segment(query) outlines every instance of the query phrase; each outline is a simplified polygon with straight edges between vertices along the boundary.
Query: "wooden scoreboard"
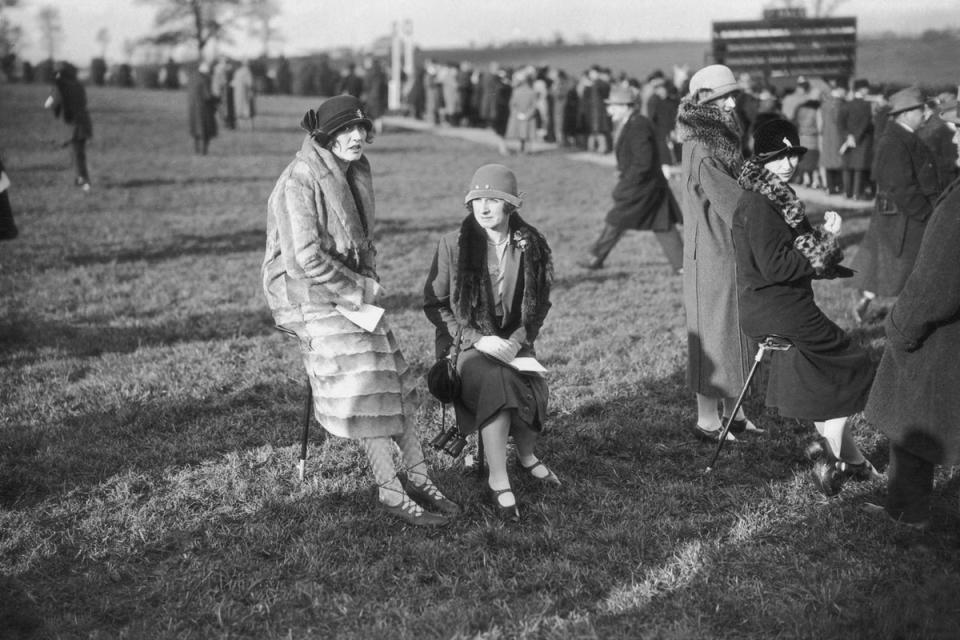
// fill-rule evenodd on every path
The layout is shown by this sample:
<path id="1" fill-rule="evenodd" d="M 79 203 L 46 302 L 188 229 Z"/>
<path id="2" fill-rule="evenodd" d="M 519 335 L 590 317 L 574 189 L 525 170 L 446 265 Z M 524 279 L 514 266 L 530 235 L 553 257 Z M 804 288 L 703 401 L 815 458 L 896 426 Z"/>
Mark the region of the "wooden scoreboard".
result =
<path id="1" fill-rule="evenodd" d="M 756 76 L 761 73 L 765 80 L 781 77 L 812 76 L 846 83 L 855 73 L 857 37 L 857 19 L 853 17 L 826 17 L 808 18 L 802 8 L 765 10 L 763 20 L 713 22 L 712 55 L 714 62 L 726 65 L 736 74 L 746 72 Z"/>

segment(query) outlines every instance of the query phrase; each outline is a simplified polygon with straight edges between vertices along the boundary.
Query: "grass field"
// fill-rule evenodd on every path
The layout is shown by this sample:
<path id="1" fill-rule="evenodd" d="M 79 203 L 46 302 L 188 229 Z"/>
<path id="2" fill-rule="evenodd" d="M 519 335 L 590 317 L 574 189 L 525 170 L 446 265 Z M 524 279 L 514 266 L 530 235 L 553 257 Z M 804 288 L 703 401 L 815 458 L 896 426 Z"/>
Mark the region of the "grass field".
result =
<path id="1" fill-rule="evenodd" d="M 63 130 L 42 108 L 41 86 L 3 86 L 0 95 L 0 139 L 22 237 L 0 245 L 0 638 L 539 638 L 952 638 L 960 624 L 957 483 L 949 469 L 939 474 L 934 529 L 923 535 L 863 515 L 861 503 L 882 498 L 883 483 L 850 486 L 832 501 L 818 497 L 808 479 L 802 450 L 814 428 L 779 419 L 752 396 L 747 409 L 768 432 L 726 447 L 714 474 L 701 474 L 713 448 L 690 436 L 694 400 L 684 384 L 685 346 L 681 289 L 650 234 L 629 234 L 600 274 L 573 266 L 599 228 L 613 182 L 611 170 L 549 152 L 511 161 L 527 194 L 523 215 L 545 232 L 556 253 L 555 303 L 537 347 L 551 384 L 550 430 L 539 451 L 565 483 L 552 493 L 517 479 L 523 523 L 509 528 L 497 523 L 480 503 L 481 483 L 461 475 L 448 457 L 430 454 L 437 482 L 468 509 L 461 519 L 440 532 L 406 528 L 375 510 L 369 470 L 355 442 L 315 439 L 303 484 L 295 476 L 302 371 L 294 344 L 274 330 L 258 286 L 267 194 L 302 140 L 295 125 L 312 100 L 264 98 L 256 132 L 224 132 L 206 158 L 192 155 L 183 93 L 91 89 L 95 136 L 89 150 L 94 190 L 87 196 L 73 186 Z M 494 149 L 423 133 L 387 131 L 369 148 L 378 200 L 377 240 L 389 315 L 408 359 L 421 374 L 432 361 L 432 329 L 420 310 L 420 289 L 436 239 L 460 222 L 465 184 L 478 165 L 499 159 Z M 825 309 L 845 327 L 851 294 L 835 282 L 818 287 Z M 882 469 L 887 443 L 861 422 L 856 432 L 866 452 Z M 883 329 L 874 322 L 856 333 L 878 358 Z M 426 400 L 422 409 L 424 441 L 437 431 L 437 405 Z M 848 242 L 859 241 L 867 218 L 849 215 Z"/>

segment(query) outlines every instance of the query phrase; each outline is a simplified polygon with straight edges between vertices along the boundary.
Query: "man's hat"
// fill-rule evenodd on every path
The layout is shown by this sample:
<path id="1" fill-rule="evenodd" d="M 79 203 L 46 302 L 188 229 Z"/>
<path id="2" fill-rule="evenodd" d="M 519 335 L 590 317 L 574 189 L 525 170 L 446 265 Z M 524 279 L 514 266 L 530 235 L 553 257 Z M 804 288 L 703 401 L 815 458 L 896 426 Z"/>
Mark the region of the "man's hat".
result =
<path id="1" fill-rule="evenodd" d="M 908 87 L 897 92 L 892 95 L 889 100 L 890 108 L 889 115 L 893 116 L 914 109 L 922 108 L 925 103 L 923 96 L 917 87 Z"/>
<path id="2" fill-rule="evenodd" d="M 636 95 L 633 89 L 628 86 L 616 86 L 611 89 L 609 96 L 604 102 L 609 105 L 612 104 L 631 105 L 636 102 Z"/>
<path id="3" fill-rule="evenodd" d="M 775 119 L 765 123 L 756 129 L 753 135 L 753 150 L 755 156 L 762 164 L 786 155 L 793 155 L 802 156 L 808 149 L 800 145 L 797 127 L 792 123 L 783 119 Z"/>
<path id="4" fill-rule="evenodd" d="M 503 200 L 517 207 L 522 205 L 522 195 L 518 190 L 516 177 L 511 170 L 501 164 L 488 164 L 477 169 L 469 184 L 469 189 L 464 200 L 465 204 L 469 204 L 472 200 L 480 198 L 494 198 Z"/>

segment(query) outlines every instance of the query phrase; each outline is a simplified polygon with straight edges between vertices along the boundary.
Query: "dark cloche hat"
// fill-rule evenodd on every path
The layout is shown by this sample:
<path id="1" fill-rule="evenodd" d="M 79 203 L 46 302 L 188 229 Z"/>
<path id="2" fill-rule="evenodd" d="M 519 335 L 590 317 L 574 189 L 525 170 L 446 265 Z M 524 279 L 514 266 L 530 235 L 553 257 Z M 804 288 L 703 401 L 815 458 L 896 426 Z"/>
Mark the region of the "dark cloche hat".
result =
<path id="1" fill-rule="evenodd" d="M 348 95 L 340 95 L 329 98 L 325 101 L 315 110 L 308 111 L 302 120 L 300 126 L 314 136 L 321 135 L 328 138 L 340 130 L 351 125 L 359 123 L 365 127 L 368 131 L 372 129 L 373 123 L 367 116 L 360 101 L 355 97 Z"/>
<path id="2" fill-rule="evenodd" d="M 797 127 L 792 123 L 783 119 L 774 119 L 763 124 L 755 130 L 753 135 L 754 155 L 759 161 L 764 163 L 786 155 L 793 155 L 802 156 L 808 149 L 800 145 Z"/>
<path id="3" fill-rule="evenodd" d="M 469 204 L 473 200 L 479 198 L 495 198 L 503 200 L 517 207 L 521 207 L 523 194 L 519 192 L 515 174 L 505 166 L 498 164 L 490 164 L 479 167 L 470 181 L 468 192 L 464 200 L 465 204 Z"/>

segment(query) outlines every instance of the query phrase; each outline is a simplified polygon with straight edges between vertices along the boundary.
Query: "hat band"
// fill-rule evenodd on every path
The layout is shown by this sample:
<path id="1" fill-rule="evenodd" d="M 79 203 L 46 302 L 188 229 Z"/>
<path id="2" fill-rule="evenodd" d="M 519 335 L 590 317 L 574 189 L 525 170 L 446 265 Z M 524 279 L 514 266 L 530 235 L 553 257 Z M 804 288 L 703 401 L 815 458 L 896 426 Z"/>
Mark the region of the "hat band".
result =
<path id="1" fill-rule="evenodd" d="M 492 188 L 485 188 L 481 189 L 472 189 L 466 196 L 464 201 L 467 205 L 473 200 L 481 198 L 491 198 L 503 200 L 517 207 L 521 206 L 522 200 L 518 195 L 514 195 L 503 191 Z"/>

